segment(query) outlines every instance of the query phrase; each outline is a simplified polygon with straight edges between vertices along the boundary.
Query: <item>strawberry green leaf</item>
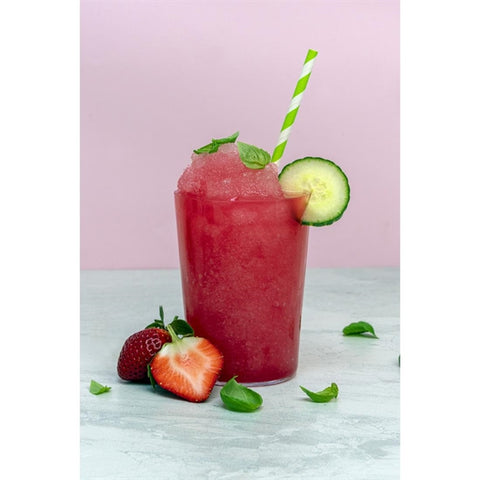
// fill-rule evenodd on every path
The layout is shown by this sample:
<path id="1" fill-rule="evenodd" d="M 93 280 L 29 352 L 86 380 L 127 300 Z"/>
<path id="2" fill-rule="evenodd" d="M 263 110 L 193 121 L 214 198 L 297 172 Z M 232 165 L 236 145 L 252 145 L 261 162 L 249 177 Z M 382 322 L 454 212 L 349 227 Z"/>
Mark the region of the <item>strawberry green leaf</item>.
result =
<path id="1" fill-rule="evenodd" d="M 151 371 L 151 366 L 149 365 L 151 364 L 147 365 L 147 375 L 149 379 L 151 385 L 154 390 L 155 390 L 157 386 L 157 382 L 155 380 Z"/>
<path id="2" fill-rule="evenodd" d="M 220 392 L 221 399 L 227 408 L 234 411 L 243 412 L 251 412 L 259 408 L 263 404 L 263 399 L 260 394 L 238 383 L 235 379 L 237 377 L 232 377 L 223 387 Z"/>
<path id="3" fill-rule="evenodd" d="M 163 321 L 159 320 L 153 320 L 155 321 L 151 323 L 145 327 L 145 329 L 154 328 L 158 328 L 165 329 L 165 326 Z"/>
<path id="4" fill-rule="evenodd" d="M 174 330 L 177 335 L 186 336 L 192 336 L 194 335 L 194 331 L 192 327 L 186 321 L 175 316 L 172 322 L 169 324 Z"/>
<path id="5" fill-rule="evenodd" d="M 160 306 L 159 309 L 159 313 L 160 319 L 155 319 L 154 322 L 146 326 L 145 329 L 150 328 L 160 328 L 165 329 L 164 316 L 163 306 Z"/>
<path id="6" fill-rule="evenodd" d="M 305 388 L 306 387 L 300 386 L 300 387 L 310 398 L 313 402 L 318 403 L 326 403 L 335 398 L 337 398 L 338 394 L 338 386 L 333 382 L 330 387 L 325 388 L 324 390 L 318 392 L 314 392 Z"/>
<path id="7" fill-rule="evenodd" d="M 111 390 L 111 387 L 106 386 L 99 383 L 92 379 L 90 385 L 89 390 L 91 394 L 97 395 L 105 393 Z"/>
<path id="8" fill-rule="evenodd" d="M 354 335 L 363 336 L 362 334 L 366 333 L 370 333 L 372 335 L 366 335 L 378 339 L 377 335 L 376 335 L 373 327 L 368 322 L 362 321 L 358 321 L 360 322 L 355 322 L 348 325 L 343 329 L 343 334 L 347 336 L 348 335 Z"/>

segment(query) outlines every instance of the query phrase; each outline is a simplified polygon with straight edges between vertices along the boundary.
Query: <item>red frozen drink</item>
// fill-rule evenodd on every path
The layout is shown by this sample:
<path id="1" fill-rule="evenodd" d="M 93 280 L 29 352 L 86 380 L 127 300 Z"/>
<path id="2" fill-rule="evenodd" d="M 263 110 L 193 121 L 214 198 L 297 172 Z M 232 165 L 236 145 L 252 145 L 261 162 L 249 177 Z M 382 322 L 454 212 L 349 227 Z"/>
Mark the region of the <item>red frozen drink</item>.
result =
<path id="1" fill-rule="evenodd" d="M 269 164 L 263 169 L 249 169 L 240 160 L 236 144 L 230 143 L 221 146 L 216 153 L 194 154 L 191 163 L 179 180 L 175 200 L 183 295 L 186 320 L 191 324 L 198 336 L 206 337 L 220 349 L 224 356 L 224 367 L 219 380 L 224 383 L 234 376 L 243 384 L 270 384 L 287 380 L 295 374 L 298 361 L 299 340 L 308 234 L 308 227 L 298 222 L 306 202 L 306 197 L 285 198 L 279 183 L 277 165 Z"/>

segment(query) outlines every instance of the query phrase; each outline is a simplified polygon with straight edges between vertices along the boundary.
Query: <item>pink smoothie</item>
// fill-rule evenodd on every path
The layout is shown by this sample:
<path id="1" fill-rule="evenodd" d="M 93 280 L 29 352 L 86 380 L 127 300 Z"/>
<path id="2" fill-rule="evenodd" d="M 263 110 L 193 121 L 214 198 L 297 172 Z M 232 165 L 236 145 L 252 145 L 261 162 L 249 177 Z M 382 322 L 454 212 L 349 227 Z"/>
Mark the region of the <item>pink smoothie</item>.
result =
<path id="1" fill-rule="evenodd" d="M 308 233 L 308 228 L 297 222 L 296 217 L 305 205 L 305 197 L 285 199 L 279 186 L 276 165 L 270 163 L 265 169 L 255 170 L 245 167 L 239 158 L 236 144 L 226 144 L 215 154 L 193 155 L 191 164 L 180 178 L 175 198 L 184 305 L 186 319 L 193 327 L 196 335 L 210 339 L 224 354 L 225 362 L 220 381 L 226 382 L 235 375 L 240 383 L 255 384 L 277 383 L 292 377 L 297 369 L 300 327 Z"/>

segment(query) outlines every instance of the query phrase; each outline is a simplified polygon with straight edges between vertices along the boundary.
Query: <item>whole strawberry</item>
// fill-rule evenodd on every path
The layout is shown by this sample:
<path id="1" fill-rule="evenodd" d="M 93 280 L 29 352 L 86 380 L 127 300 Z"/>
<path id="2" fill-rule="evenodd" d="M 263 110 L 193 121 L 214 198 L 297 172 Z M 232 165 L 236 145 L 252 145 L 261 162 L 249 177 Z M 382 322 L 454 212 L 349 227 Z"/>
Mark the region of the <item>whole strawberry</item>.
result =
<path id="1" fill-rule="evenodd" d="M 127 381 L 148 382 L 148 365 L 154 356 L 166 342 L 171 342 L 171 336 L 164 327 L 163 318 L 163 310 L 160 306 L 160 312 L 161 320 L 155 320 L 155 322 L 147 326 L 145 329 L 135 333 L 128 337 L 123 346 L 120 353 L 117 364 L 117 371 L 120 378 Z"/>

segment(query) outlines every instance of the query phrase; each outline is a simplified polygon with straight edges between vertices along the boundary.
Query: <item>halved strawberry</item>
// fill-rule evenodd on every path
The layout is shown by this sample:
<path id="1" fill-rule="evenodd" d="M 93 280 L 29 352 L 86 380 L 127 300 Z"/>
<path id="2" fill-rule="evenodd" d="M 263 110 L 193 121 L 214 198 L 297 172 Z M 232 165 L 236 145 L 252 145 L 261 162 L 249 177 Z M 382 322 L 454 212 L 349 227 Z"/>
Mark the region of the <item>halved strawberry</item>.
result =
<path id="1" fill-rule="evenodd" d="M 223 366 L 223 355 L 211 342 L 202 337 L 186 336 L 179 338 L 171 326 L 166 325 L 173 342 L 165 344 L 162 348 L 153 358 L 150 364 L 150 371 L 156 383 L 163 388 L 191 402 L 202 402 L 208 398 Z"/>
<path id="2" fill-rule="evenodd" d="M 150 327 L 135 333 L 127 338 L 121 350 L 117 364 L 117 372 L 120 378 L 129 381 L 139 381 L 148 382 L 147 368 L 154 355 L 160 350 L 165 343 L 171 341 L 170 334 L 164 328 Z"/>

